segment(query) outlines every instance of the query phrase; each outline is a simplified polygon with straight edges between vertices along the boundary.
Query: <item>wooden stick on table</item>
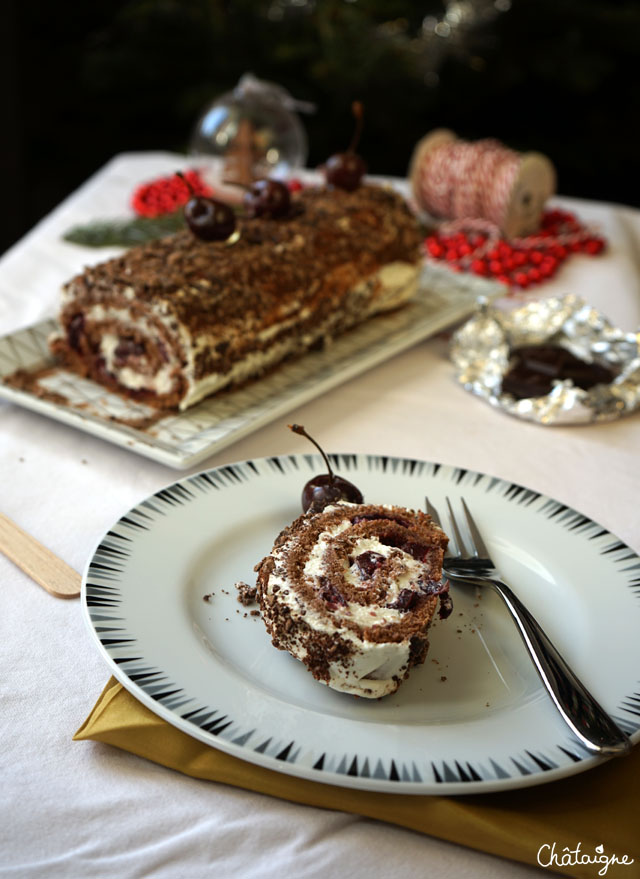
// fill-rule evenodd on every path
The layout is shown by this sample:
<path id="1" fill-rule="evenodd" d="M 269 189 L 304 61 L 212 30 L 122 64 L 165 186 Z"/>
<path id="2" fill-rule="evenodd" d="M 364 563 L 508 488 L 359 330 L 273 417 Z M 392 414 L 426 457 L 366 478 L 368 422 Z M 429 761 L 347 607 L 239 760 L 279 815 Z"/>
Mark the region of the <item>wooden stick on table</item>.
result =
<path id="1" fill-rule="evenodd" d="M 37 583 L 54 596 L 62 598 L 74 598 L 80 596 L 81 584 L 81 576 L 73 569 L 30 535 L 25 532 L 4 514 L 0 513 L 0 549 L 9 559 L 26 573 Z"/>

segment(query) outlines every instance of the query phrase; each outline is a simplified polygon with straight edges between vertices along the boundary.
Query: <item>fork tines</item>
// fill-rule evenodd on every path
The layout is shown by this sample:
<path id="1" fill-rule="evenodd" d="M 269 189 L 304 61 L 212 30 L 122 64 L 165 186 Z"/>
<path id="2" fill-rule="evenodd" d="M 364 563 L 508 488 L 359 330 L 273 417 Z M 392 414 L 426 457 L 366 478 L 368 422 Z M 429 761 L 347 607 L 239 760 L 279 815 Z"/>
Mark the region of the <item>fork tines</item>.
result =
<path id="1" fill-rule="evenodd" d="M 460 498 L 466 526 L 467 540 L 464 539 L 448 495 L 445 499 L 447 506 L 451 532 L 458 554 L 489 558 L 488 550 L 464 498 Z M 437 510 L 430 501 L 428 497 L 425 497 L 426 510 L 436 524 L 442 528 L 441 520 Z M 469 543 L 469 549 L 466 548 Z"/>

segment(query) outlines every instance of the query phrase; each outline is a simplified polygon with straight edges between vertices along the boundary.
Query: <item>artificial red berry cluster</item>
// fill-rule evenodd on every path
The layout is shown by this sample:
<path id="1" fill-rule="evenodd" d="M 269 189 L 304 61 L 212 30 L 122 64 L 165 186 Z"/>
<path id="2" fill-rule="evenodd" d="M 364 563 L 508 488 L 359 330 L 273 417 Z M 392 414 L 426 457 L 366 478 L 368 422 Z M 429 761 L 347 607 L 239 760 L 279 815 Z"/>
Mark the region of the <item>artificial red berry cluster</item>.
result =
<path id="1" fill-rule="evenodd" d="M 197 170 L 188 170 L 183 173 L 181 178 L 177 173 L 167 177 L 163 177 L 141 185 L 134 191 L 131 202 L 133 209 L 137 215 L 151 218 L 174 212 L 188 201 L 193 195 L 210 197 L 214 191 L 204 182 Z"/>
<path id="2" fill-rule="evenodd" d="M 472 230 L 453 231 L 445 226 L 442 231 L 427 237 L 425 247 L 427 256 L 433 260 L 446 262 L 453 271 L 468 271 L 481 276 L 490 277 L 510 287 L 524 288 L 541 283 L 553 276 L 563 261 L 573 253 L 599 254 L 605 246 L 605 240 L 582 225 L 573 214 L 557 209 L 544 211 L 539 232 L 534 235 L 509 241 L 499 237 Z"/>

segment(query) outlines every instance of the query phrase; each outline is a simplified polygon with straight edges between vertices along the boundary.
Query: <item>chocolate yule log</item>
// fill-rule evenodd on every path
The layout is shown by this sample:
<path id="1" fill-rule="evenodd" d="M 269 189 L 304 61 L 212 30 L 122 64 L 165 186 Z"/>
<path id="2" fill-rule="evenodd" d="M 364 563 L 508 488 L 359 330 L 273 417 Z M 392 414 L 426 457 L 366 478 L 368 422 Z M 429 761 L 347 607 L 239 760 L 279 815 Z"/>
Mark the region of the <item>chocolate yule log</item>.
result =
<path id="1" fill-rule="evenodd" d="M 428 648 L 428 631 L 439 603 L 442 618 L 452 612 L 447 581 L 442 580 L 442 560 L 449 538 L 425 513 L 394 506 L 340 502 L 317 512 L 306 512 L 278 536 L 272 550 L 258 565 L 257 593 L 263 620 L 275 646 L 302 661 L 314 678 L 339 691 L 368 698 L 377 698 L 395 692 L 412 668 L 424 662 Z"/>
<path id="2" fill-rule="evenodd" d="M 265 372 L 285 358 L 321 345 L 373 315 L 402 305 L 414 295 L 421 259 L 421 234 L 415 219 L 400 196 L 384 186 L 363 185 L 351 193 L 340 189 L 308 188 L 298 194 L 288 217 L 241 219 L 236 243 L 202 241 L 188 230 L 126 251 L 123 255 L 87 269 L 64 286 L 59 331 L 50 342 L 52 352 L 70 369 L 131 397 L 164 408 L 184 409 L 222 388 L 236 385 Z"/>

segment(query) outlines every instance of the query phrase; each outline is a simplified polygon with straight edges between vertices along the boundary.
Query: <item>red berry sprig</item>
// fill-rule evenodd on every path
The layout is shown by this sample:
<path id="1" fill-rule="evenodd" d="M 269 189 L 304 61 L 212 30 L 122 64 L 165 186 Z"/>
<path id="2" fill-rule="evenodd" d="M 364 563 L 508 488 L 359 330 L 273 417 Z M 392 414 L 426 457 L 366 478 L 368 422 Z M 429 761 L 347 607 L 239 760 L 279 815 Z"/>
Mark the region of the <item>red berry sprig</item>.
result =
<path id="1" fill-rule="evenodd" d="M 156 217 L 173 212 L 184 205 L 193 195 L 209 197 L 213 195 L 213 191 L 204 181 L 198 172 L 192 169 L 179 174 L 163 177 L 141 185 L 137 187 L 132 196 L 131 205 L 136 214 L 143 217 Z"/>
<path id="2" fill-rule="evenodd" d="M 539 232 L 528 237 L 506 241 L 496 232 L 487 231 L 484 221 L 463 220 L 445 224 L 439 231 L 425 239 L 426 256 L 434 261 L 446 262 L 451 270 L 458 272 L 465 271 L 497 280 L 510 288 L 524 289 L 541 283 L 553 277 L 562 263 L 573 253 L 598 254 L 605 248 L 605 240 L 581 224 L 573 214 L 557 209 L 544 211 Z"/>

